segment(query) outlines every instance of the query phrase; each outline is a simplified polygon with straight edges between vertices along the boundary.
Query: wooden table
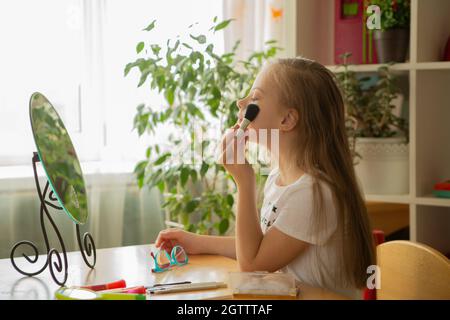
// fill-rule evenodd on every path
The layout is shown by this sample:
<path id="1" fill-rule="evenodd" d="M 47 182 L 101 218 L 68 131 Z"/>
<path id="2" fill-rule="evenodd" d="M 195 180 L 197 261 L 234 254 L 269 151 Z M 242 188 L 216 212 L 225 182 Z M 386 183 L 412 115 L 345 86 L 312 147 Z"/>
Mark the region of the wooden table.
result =
<path id="1" fill-rule="evenodd" d="M 152 259 L 150 255 L 153 245 L 134 246 L 104 249 L 97 250 L 97 263 L 95 269 L 90 269 L 85 265 L 79 252 L 72 252 L 68 253 L 69 274 L 66 286 L 107 283 L 121 279 L 126 280 L 127 286 L 136 286 L 141 285 L 150 286 L 156 283 L 161 283 L 185 281 L 199 282 L 210 281 L 222 281 L 228 283 L 228 271 L 238 271 L 238 266 L 235 260 L 221 256 L 211 255 L 190 255 L 189 264 L 163 273 L 151 273 Z M 46 270 L 38 276 L 32 277 L 23 276 L 14 269 L 9 259 L 0 259 L 0 299 L 54 299 L 54 292 L 60 287 L 52 280 L 49 270 Z M 229 288 L 223 288 L 191 292 L 155 295 L 149 295 L 147 299 L 250 299 L 254 298 L 261 299 L 261 297 L 241 296 L 233 296 Z M 315 288 L 304 284 L 299 284 L 300 292 L 297 299 L 346 299 L 334 293 L 319 288 Z M 25 262 L 24 258 L 17 258 L 19 263 Z M 38 261 L 43 262 L 45 257 L 41 256 Z M 277 299 L 277 297 L 265 297 L 268 298 Z"/>

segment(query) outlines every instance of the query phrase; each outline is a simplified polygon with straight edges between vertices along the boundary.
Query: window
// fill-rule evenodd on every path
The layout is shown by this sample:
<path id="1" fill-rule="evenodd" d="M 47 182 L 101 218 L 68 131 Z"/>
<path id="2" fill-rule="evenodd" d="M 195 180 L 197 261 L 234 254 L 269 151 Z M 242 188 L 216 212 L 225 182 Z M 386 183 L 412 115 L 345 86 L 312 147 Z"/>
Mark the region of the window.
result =
<path id="1" fill-rule="evenodd" d="M 135 47 L 141 41 L 157 43 L 164 47 L 168 38 L 174 39 L 178 35 L 183 36 L 188 30 L 189 25 L 196 23 L 195 32 L 206 34 L 212 24 L 212 20 L 216 15 L 220 20 L 222 16 L 222 1 L 200 0 L 189 1 L 181 0 L 150 1 L 146 0 L 136 0 L 132 2 L 110 0 L 106 2 L 105 60 L 106 67 L 105 74 L 107 122 L 106 140 L 107 144 L 106 158 L 113 157 L 119 160 L 133 160 L 142 159 L 145 155 L 145 136 L 138 140 L 136 132 L 132 131 L 132 120 L 136 111 L 136 106 L 143 102 L 156 108 L 164 103 L 163 98 L 155 93 L 151 93 L 147 85 L 136 89 L 139 79 L 138 72 L 133 71 L 125 79 L 123 75 L 125 65 L 137 58 Z M 212 40 L 219 51 L 223 51 L 223 34 L 218 32 Z M 157 19 L 155 29 L 148 33 L 142 31 L 153 19 Z"/>
<path id="2" fill-rule="evenodd" d="M 177 0 L 152 1 L 148 0 L 121 1 L 113 0 L 38 0 L 9 0 L 0 2 L 0 28 L 1 38 L 0 65 L 0 166 L 28 164 L 35 149 L 29 121 L 28 100 L 33 92 L 38 91 L 47 96 L 60 114 L 67 127 L 82 161 L 100 161 L 114 158 L 115 161 L 134 161 L 144 156 L 144 139 L 139 139 L 137 133 L 132 131 L 133 119 L 137 105 L 142 102 L 158 105 L 162 103 L 162 98 L 155 94 L 151 94 L 148 88 L 136 88 L 137 80 L 132 74 L 124 79 L 123 71 L 126 64 L 136 58 L 135 45 L 142 40 L 163 43 L 169 37 L 174 37 L 183 32 L 190 24 L 198 22 L 199 32 L 206 31 L 211 25 L 213 16 L 222 17 L 222 1 L 200 0 L 191 1 Z M 141 32 L 153 18 L 157 20 L 157 31 L 149 33 Z M 214 40 L 219 48 L 223 48 L 223 38 L 219 33 Z"/>
<path id="3" fill-rule="evenodd" d="M 82 120 L 81 96 L 84 58 L 83 25 L 80 0 L 59 1 L 55 0 L 41 0 L 37 1 L 23 0 L 1 1 L 0 8 L 1 51 L 0 56 L 0 119 L 0 164 L 5 165 L 20 164 L 26 161 L 30 161 L 32 153 L 35 149 L 30 126 L 28 107 L 28 100 L 33 92 L 39 91 L 45 94 L 51 100 L 66 124 L 74 140 L 77 140 L 84 131 Z"/>

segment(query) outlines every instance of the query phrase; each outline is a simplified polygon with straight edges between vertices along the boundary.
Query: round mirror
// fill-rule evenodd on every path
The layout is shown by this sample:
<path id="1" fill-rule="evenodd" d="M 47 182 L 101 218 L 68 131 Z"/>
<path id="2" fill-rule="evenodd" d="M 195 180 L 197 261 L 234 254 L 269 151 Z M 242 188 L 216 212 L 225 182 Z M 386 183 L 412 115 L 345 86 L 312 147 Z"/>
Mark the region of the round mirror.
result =
<path id="1" fill-rule="evenodd" d="M 40 93 L 35 93 L 31 96 L 30 103 L 30 117 L 33 134 L 39 157 L 51 187 L 62 208 L 73 221 L 78 224 L 84 224 L 88 217 L 86 189 L 80 163 L 69 135 L 60 117 L 54 108 L 44 95 Z"/>

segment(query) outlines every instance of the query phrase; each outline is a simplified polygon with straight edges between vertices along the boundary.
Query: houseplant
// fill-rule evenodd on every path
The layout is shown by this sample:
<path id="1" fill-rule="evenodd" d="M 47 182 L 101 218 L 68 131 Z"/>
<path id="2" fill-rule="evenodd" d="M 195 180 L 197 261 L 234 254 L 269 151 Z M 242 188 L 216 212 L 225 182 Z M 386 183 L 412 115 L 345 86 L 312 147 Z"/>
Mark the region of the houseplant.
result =
<path id="1" fill-rule="evenodd" d="M 409 44 L 410 24 L 410 0 L 371 0 L 369 5 L 377 5 L 380 9 L 381 30 L 373 30 L 376 50 L 379 63 L 396 62 L 405 62 Z"/>
<path id="2" fill-rule="evenodd" d="M 198 132 L 206 133 L 209 128 L 221 133 L 236 123 L 238 110 L 236 101 L 248 94 L 255 76 L 265 61 L 275 55 L 279 49 L 272 40 L 267 42 L 265 50 L 251 54 L 245 61 L 238 61 L 235 56 L 239 43 L 229 52 L 218 54 L 213 44 L 208 42 L 207 35 L 194 33 L 191 25 L 186 40 L 168 39 L 165 47 L 145 41 L 139 42 L 135 48 L 139 58 L 125 66 L 125 77 L 133 68 L 140 73 L 139 87 L 146 84 L 150 89 L 164 95 L 165 103 L 159 110 L 154 106 L 142 104 L 137 107 L 134 125 L 139 135 L 155 136 L 161 126 L 170 126 L 172 133 L 168 138 L 166 148 L 161 148 L 157 141 L 151 142 L 146 151 L 146 159 L 136 165 L 135 172 L 139 186 L 158 187 L 164 196 L 163 206 L 166 210 L 166 220 L 182 223 L 187 230 L 199 233 L 212 233 L 225 234 L 229 228 L 234 217 L 233 208 L 233 180 L 211 154 L 211 140 L 198 140 Z M 214 33 L 227 27 L 232 20 L 218 21 L 215 17 L 210 32 Z M 182 161 L 173 155 L 176 149 L 181 156 L 189 155 L 191 161 Z M 152 31 L 155 27 L 155 20 L 144 31 Z M 202 49 L 195 49 L 198 45 Z"/>
<path id="3" fill-rule="evenodd" d="M 346 112 L 346 118 L 347 130 L 355 162 L 355 170 L 366 194 L 407 194 L 409 189 L 408 126 L 407 121 L 394 112 L 394 101 L 401 94 L 396 82 L 396 77 L 391 73 L 388 65 L 383 65 L 378 69 L 376 82 L 370 85 L 371 77 L 360 77 L 350 69 L 347 60 L 350 54 L 344 54 L 343 63 L 337 73 L 337 81 L 343 95 Z"/>

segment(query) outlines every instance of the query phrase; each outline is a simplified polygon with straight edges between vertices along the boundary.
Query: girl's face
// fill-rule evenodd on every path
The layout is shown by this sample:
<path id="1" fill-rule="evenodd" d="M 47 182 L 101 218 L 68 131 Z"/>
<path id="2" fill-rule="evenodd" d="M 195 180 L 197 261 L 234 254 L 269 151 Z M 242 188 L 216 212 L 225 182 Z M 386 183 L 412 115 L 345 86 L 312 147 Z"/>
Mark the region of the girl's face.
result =
<path id="1" fill-rule="evenodd" d="M 253 103 L 259 106 L 260 110 L 256 118 L 249 126 L 249 128 L 254 129 L 259 136 L 261 129 L 267 129 L 267 131 L 270 135 L 270 129 L 280 129 L 280 125 L 282 121 L 283 115 L 282 113 L 283 109 L 279 102 L 277 89 L 275 83 L 271 80 L 272 76 L 267 67 L 265 67 L 257 76 L 250 92 L 248 96 L 238 101 L 237 104 L 239 108 L 238 123 L 240 124 L 244 118 L 246 108 L 249 104 Z"/>

